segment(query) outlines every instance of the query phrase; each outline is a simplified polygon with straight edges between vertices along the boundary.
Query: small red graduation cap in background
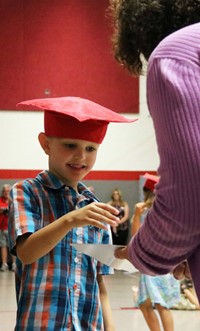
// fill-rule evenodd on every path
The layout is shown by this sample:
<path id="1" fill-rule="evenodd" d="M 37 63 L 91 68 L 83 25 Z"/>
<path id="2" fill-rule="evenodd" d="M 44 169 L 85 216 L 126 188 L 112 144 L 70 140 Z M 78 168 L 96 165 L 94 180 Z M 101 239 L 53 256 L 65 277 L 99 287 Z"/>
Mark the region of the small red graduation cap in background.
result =
<path id="1" fill-rule="evenodd" d="M 17 104 L 17 109 L 26 110 L 44 110 L 44 122 L 45 134 L 48 136 L 77 139 L 89 141 L 100 144 L 104 139 L 109 122 L 127 123 L 137 121 L 134 119 L 129 119 L 98 104 L 89 100 L 78 97 L 59 97 L 57 98 L 50 98 L 36 99 L 24 101 Z"/>
<path id="2" fill-rule="evenodd" d="M 145 175 L 143 176 L 146 180 L 143 186 L 143 188 L 145 188 L 153 192 L 155 187 L 156 183 L 158 183 L 159 179 L 159 177 L 154 175 L 148 174 L 150 173 L 145 173 Z"/>

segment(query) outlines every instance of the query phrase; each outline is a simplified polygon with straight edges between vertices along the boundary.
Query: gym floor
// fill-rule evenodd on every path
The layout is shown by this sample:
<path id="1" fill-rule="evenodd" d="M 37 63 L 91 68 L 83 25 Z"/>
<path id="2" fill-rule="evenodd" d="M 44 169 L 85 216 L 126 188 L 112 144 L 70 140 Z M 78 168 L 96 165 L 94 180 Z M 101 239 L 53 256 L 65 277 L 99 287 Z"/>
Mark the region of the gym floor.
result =
<path id="1" fill-rule="evenodd" d="M 114 275 L 106 277 L 105 281 L 113 313 L 116 329 L 116 331 L 149 331 L 140 310 L 133 308 L 133 297 L 132 286 L 137 284 L 138 274 L 132 274 L 119 271 L 115 271 Z M 14 273 L 10 271 L 0 272 L 0 331 L 14 331 L 16 309 L 15 291 L 14 282 Z M 174 321 L 174 331 L 200 331 L 200 311 L 172 310 Z"/>

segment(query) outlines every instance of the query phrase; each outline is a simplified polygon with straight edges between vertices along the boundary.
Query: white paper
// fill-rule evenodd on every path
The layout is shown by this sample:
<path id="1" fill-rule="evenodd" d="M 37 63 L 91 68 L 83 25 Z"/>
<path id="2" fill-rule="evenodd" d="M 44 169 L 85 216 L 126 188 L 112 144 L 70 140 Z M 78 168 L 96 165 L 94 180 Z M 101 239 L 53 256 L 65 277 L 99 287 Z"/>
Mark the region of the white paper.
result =
<path id="1" fill-rule="evenodd" d="M 125 259 L 119 259 L 114 256 L 114 254 L 115 250 L 119 247 L 124 247 L 120 245 L 102 244 L 70 244 L 78 251 L 85 254 L 98 260 L 102 263 L 111 267 L 117 270 L 123 270 L 132 273 L 139 271 L 127 260 Z"/>

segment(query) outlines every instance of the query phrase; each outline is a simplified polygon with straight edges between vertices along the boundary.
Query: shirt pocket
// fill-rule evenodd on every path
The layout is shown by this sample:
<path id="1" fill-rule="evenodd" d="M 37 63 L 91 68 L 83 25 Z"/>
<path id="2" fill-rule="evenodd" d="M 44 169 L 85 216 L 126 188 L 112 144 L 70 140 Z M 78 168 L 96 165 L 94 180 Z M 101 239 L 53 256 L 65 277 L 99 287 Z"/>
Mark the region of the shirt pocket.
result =
<path id="1" fill-rule="evenodd" d="M 88 226 L 88 243 L 89 243 L 93 244 L 91 243 L 101 244 L 102 242 L 103 233 L 102 229 L 98 228 L 94 226 Z"/>

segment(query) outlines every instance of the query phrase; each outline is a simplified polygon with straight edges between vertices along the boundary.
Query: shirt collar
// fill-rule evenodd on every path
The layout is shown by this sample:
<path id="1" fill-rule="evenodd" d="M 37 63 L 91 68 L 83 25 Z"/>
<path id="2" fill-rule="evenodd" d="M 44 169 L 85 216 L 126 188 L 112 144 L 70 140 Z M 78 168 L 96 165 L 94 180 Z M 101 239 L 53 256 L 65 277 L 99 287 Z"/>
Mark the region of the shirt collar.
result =
<path id="1" fill-rule="evenodd" d="M 66 186 L 65 185 L 61 180 L 60 180 L 52 173 L 51 172 L 46 170 L 38 174 L 36 178 L 39 182 L 41 182 L 43 186 L 54 189 L 59 189 Z"/>
<path id="2" fill-rule="evenodd" d="M 40 182 L 46 187 L 54 189 L 58 189 L 65 188 L 66 186 L 62 181 L 57 178 L 54 174 L 47 170 L 41 172 L 37 175 L 36 179 Z M 89 190 L 88 189 L 82 182 L 78 182 L 78 190 L 79 194 L 84 195 L 86 198 L 91 199 L 94 201 L 99 201 L 99 199 Z M 69 188 L 70 190 L 70 187 Z"/>

